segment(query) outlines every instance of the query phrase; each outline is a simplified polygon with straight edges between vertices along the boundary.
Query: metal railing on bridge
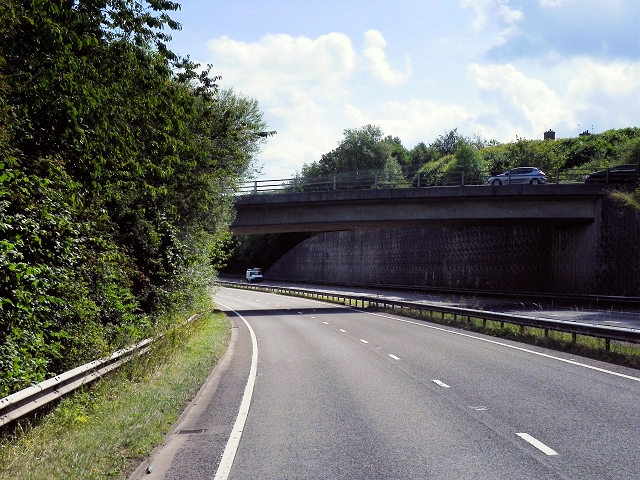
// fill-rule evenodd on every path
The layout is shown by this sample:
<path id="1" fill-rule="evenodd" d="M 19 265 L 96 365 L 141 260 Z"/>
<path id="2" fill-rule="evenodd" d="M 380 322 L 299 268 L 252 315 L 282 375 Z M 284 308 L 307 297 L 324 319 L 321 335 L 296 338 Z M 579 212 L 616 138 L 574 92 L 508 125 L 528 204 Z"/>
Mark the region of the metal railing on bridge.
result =
<path id="1" fill-rule="evenodd" d="M 454 171 L 443 171 L 437 170 L 425 171 L 409 174 L 393 174 L 377 171 L 356 172 L 314 177 L 299 176 L 294 178 L 257 180 L 249 181 L 242 184 L 239 191 L 241 195 L 265 193 L 283 193 L 358 190 L 400 188 L 420 188 L 438 186 L 464 186 L 487 185 L 489 177 L 504 173 L 494 171 L 466 172 L 462 170 Z M 578 183 L 584 183 L 585 176 L 593 170 L 570 169 L 570 170 L 557 170 L 551 174 L 547 174 L 547 183 L 559 184 Z"/>

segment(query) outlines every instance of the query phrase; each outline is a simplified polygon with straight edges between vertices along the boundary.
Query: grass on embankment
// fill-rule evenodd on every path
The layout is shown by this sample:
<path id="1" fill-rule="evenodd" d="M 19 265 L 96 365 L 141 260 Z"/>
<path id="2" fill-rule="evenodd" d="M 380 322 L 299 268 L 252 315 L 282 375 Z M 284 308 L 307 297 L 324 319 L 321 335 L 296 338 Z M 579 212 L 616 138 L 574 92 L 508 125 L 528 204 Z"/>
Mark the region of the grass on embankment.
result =
<path id="1" fill-rule="evenodd" d="M 193 322 L 168 333 L 161 340 L 156 341 L 152 350 L 102 380 L 67 397 L 39 419 L 20 422 L 5 429 L 0 440 L 0 479 L 102 479 L 125 478 L 154 447 L 162 443 L 164 435 L 175 422 L 183 409 L 193 397 L 225 350 L 230 336 L 229 324 L 225 314 L 219 313 L 205 313 Z"/>

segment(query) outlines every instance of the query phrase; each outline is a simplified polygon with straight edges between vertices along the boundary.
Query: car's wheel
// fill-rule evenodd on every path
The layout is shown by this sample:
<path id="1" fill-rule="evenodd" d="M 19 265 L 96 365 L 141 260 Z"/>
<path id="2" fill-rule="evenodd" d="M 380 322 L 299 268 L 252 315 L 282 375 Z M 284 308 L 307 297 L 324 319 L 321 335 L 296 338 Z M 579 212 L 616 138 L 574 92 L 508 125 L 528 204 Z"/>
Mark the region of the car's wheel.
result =
<path id="1" fill-rule="evenodd" d="M 492 183 L 492 185 L 502 185 L 502 182 L 499 180 L 493 180 Z"/>
<path id="2" fill-rule="evenodd" d="M 530 181 L 530 184 L 535 185 L 540 184 L 540 180 L 535 178 Z"/>

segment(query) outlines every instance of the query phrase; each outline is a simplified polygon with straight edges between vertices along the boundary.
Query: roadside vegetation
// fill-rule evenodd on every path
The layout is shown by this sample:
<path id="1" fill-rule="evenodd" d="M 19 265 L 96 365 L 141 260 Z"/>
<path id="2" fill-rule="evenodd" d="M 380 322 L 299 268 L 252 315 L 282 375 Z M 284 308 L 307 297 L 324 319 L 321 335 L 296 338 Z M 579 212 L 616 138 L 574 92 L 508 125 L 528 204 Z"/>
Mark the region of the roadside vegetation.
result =
<path id="1" fill-rule="evenodd" d="M 218 85 L 219 79 L 187 58 L 182 58 L 167 49 L 168 31 L 180 27 L 169 16 L 180 5 L 166 0 L 93 0 L 78 2 L 63 0 L 0 0 L 0 393 L 2 397 L 174 326 L 172 321 L 206 293 L 227 253 L 233 196 L 238 184 L 252 175 L 254 156 L 269 134 L 256 101 Z"/>
<path id="2" fill-rule="evenodd" d="M 633 192 L 626 192 L 616 191 L 611 194 L 613 198 L 614 198 L 624 205 L 635 210 L 640 211 L 640 187 Z"/>
<path id="3" fill-rule="evenodd" d="M 126 478 L 157 445 L 161 444 L 166 433 L 178 418 L 181 411 L 193 397 L 226 349 L 230 333 L 228 321 L 224 314 L 210 310 L 202 313 L 190 324 L 170 329 L 162 339 L 154 343 L 151 351 L 127 364 L 122 368 L 98 382 L 63 398 L 58 404 L 30 419 L 20 420 L 4 428 L 0 442 L 0 480 L 101 479 Z M 183 322 L 185 318 L 181 316 L 167 321 L 175 324 Z"/>

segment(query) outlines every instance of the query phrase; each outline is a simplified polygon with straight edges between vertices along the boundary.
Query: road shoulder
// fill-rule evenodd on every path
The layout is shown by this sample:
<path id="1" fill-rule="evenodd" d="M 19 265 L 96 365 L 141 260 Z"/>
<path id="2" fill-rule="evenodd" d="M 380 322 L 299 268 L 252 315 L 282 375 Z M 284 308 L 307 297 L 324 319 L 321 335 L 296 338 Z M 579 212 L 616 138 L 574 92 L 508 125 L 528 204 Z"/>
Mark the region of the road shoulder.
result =
<path id="1" fill-rule="evenodd" d="M 149 480 L 162 479 L 213 478 L 236 419 L 240 403 L 251 365 L 252 346 L 249 331 L 242 321 L 231 312 L 226 312 L 233 330 L 226 353 L 218 363 L 193 399 L 170 430 L 163 445 L 154 450 L 151 456 L 140 464 L 129 478 L 133 480 L 144 478 Z"/>

